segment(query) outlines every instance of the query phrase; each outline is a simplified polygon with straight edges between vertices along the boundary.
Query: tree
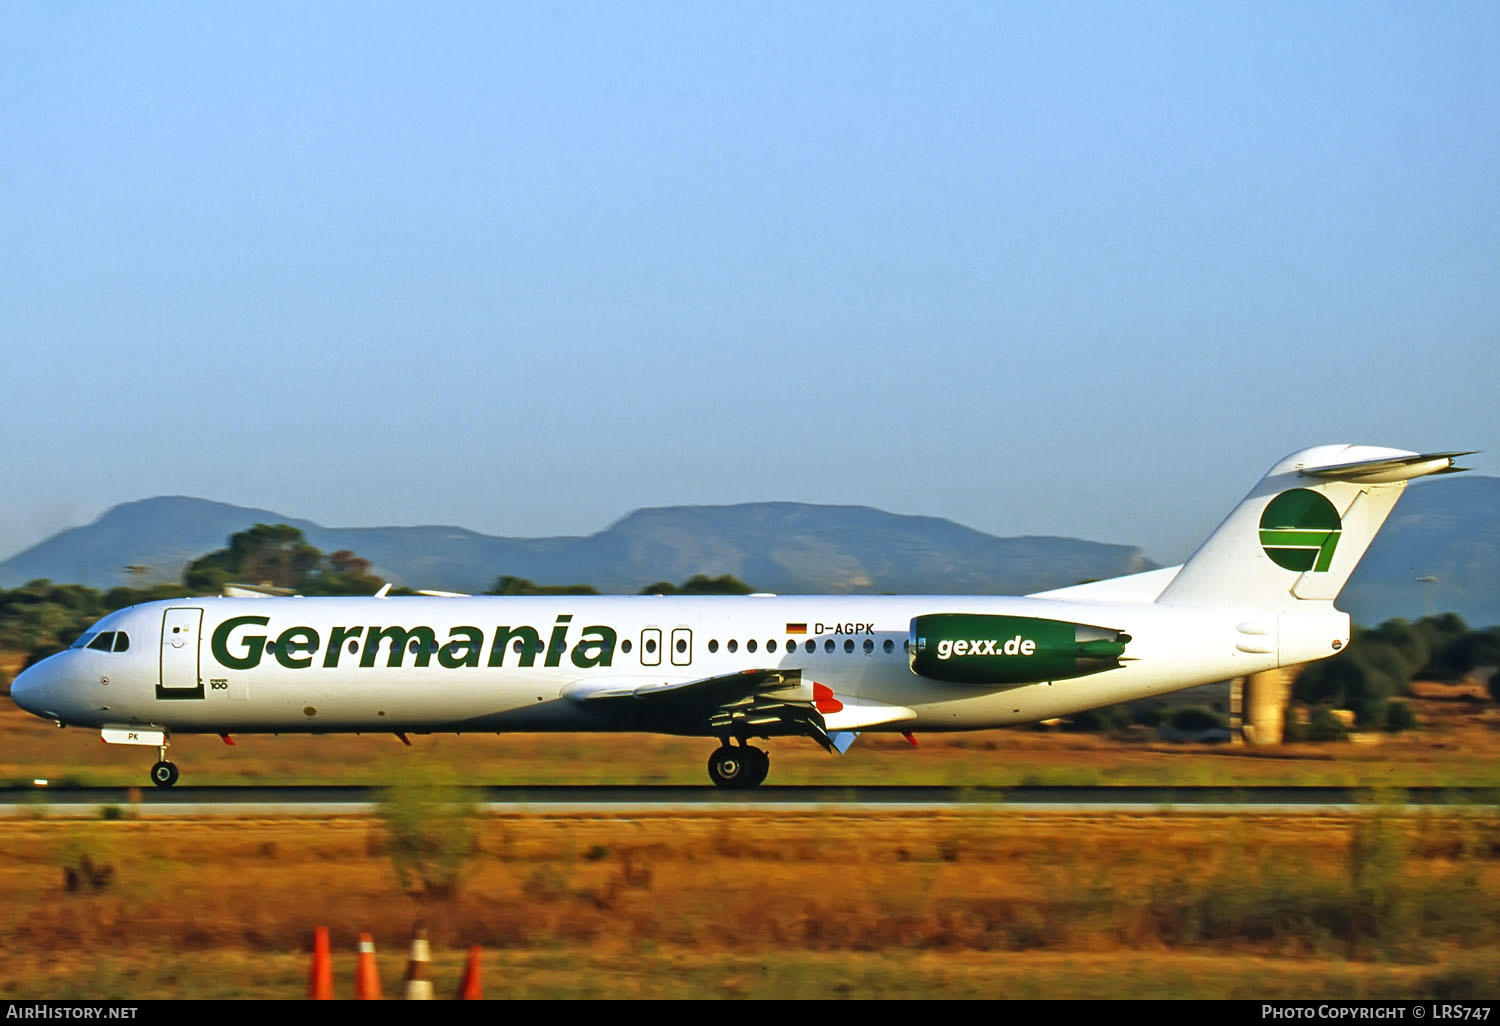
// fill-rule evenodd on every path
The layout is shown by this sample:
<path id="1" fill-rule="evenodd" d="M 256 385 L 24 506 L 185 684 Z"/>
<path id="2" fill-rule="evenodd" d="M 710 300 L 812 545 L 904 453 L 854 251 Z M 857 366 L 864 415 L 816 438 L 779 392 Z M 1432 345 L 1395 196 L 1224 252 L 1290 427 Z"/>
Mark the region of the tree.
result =
<path id="1" fill-rule="evenodd" d="M 1415 626 L 1427 637 L 1430 654 L 1426 669 L 1430 675 L 1439 679 L 1453 679 L 1467 672 L 1468 667 L 1462 665 L 1462 655 L 1454 651 L 1454 646 L 1470 631 L 1463 620 L 1455 613 L 1450 612 L 1437 616 L 1424 618 Z"/>
<path id="2" fill-rule="evenodd" d="M 665 581 L 658 581 L 642 589 L 641 594 L 674 595 L 680 594 L 687 595 L 740 595 L 749 594 L 755 591 L 752 587 L 731 574 L 724 574 L 714 578 L 702 573 L 691 576 L 679 586 Z"/>
<path id="3" fill-rule="evenodd" d="M 323 553 L 306 542 L 301 529 L 285 524 L 272 525 L 256 524 L 252 528 L 232 535 L 226 548 L 211 553 L 191 563 L 184 572 L 184 583 L 193 591 L 207 593 L 220 592 L 224 585 L 234 581 L 300 590 L 309 574 L 318 567 Z"/>
<path id="4" fill-rule="evenodd" d="M 1428 634 L 1405 619 L 1395 618 L 1386 621 L 1372 631 L 1367 632 L 1364 636 L 1388 644 L 1399 657 L 1406 676 L 1408 680 L 1428 666 L 1432 654 Z"/>
<path id="5" fill-rule="evenodd" d="M 377 592 L 384 582 L 381 578 L 373 574 L 371 563 L 348 550 L 339 550 L 321 559 L 313 571 L 304 577 L 300 590 L 307 595 L 369 595 Z"/>
<path id="6" fill-rule="evenodd" d="M 226 584 L 235 582 L 286 588 L 305 595 L 349 595 L 374 594 L 384 582 L 372 574 L 370 562 L 347 550 L 340 550 L 328 556 L 307 542 L 301 530 L 286 524 L 271 525 L 257 524 L 253 528 L 231 535 L 227 547 L 208 554 L 190 563 L 183 575 L 188 590 L 201 594 L 220 592 Z"/>
<path id="7" fill-rule="evenodd" d="M 18 589 L 0 593 L 0 648 L 27 653 L 27 666 L 65 648 L 107 611 L 98 592 L 82 586 L 57 584 L 45 579 L 37 579 Z"/>
<path id="8" fill-rule="evenodd" d="M 595 595 L 599 594 L 596 588 L 588 585 L 577 584 L 571 585 L 537 585 L 529 579 L 510 575 L 501 575 L 485 593 L 491 595 Z"/>

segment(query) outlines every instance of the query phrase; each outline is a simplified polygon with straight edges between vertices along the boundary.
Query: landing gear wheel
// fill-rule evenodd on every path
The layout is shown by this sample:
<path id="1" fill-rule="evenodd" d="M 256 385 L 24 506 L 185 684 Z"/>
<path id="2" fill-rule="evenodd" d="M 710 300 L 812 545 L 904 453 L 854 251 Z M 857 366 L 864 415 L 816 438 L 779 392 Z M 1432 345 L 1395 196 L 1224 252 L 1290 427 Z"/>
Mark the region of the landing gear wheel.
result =
<path id="1" fill-rule="evenodd" d="M 763 750 L 754 747 L 746 746 L 741 749 L 749 764 L 749 774 L 743 786 L 750 788 L 756 787 L 763 783 L 769 773 L 769 755 Z"/>
<path id="2" fill-rule="evenodd" d="M 711 779 L 716 786 L 728 789 L 736 789 L 746 786 L 745 782 L 751 775 L 751 764 L 744 754 L 744 749 L 726 744 L 713 752 L 708 760 L 708 771 Z"/>
<path id="3" fill-rule="evenodd" d="M 168 761 L 162 760 L 154 764 L 150 772 L 151 781 L 159 788 L 169 788 L 175 784 L 179 777 L 179 771 L 175 764 Z"/>
<path id="4" fill-rule="evenodd" d="M 710 777 L 717 787 L 729 789 L 743 789 L 755 787 L 765 779 L 769 769 L 769 757 L 765 752 L 750 746 L 736 746 L 725 744 L 711 754 L 707 765 Z"/>

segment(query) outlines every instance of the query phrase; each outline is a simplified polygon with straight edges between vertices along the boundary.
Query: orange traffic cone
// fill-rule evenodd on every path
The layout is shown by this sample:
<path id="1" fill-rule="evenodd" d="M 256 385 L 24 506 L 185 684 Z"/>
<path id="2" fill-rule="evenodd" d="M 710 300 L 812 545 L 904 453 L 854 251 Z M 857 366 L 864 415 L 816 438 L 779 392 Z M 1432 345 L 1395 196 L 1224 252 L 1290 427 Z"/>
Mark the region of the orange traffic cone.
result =
<path id="1" fill-rule="evenodd" d="M 369 933 L 362 933 L 359 940 L 354 997 L 358 999 L 378 999 L 382 997 L 381 988 L 375 960 L 375 950 L 373 940 Z"/>
<path id="2" fill-rule="evenodd" d="M 308 998 L 318 1000 L 330 1000 L 334 998 L 329 938 L 327 927 L 317 926 L 315 932 L 314 948 L 310 974 Z"/>
<path id="3" fill-rule="evenodd" d="M 458 994 L 458 1000 L 477 1000 L 482 998 L 482 991 L 480 982 L 479 953 L 479 946 L 472 946 L 469 951 L 466 969 L 461 982 Z"/>
<path id="4" fill-rule="evenodd" d="M 411 942 L 409 959 L 404 980 L 404 998 L 408 1000 L 431 1000 L 434 996 L 429 970 L 430 948 L 425 927 L 419 922 L 414 928 Z"/>

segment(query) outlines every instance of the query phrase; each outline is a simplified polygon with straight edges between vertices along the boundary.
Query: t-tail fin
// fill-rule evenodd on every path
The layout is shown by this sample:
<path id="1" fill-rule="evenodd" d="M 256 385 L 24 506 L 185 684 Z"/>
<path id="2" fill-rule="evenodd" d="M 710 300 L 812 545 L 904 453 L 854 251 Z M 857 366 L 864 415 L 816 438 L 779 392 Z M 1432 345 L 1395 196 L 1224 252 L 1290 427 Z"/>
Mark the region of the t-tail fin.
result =
<path id="1" fill-rule="evenodd" d="M 1453 462 L 1464 452 L 1418 453 L 1372 446 L 1330 445 L 1302 450 L 1278 462 L 1185 564 L 1156 600 L 1158 604 L 1178 606 L 1218 606 L 1285 611 L 1306 608 L 1304 602 L 1331 603 L 1344 585 L 1411 478 L 1463 470 Z"/>

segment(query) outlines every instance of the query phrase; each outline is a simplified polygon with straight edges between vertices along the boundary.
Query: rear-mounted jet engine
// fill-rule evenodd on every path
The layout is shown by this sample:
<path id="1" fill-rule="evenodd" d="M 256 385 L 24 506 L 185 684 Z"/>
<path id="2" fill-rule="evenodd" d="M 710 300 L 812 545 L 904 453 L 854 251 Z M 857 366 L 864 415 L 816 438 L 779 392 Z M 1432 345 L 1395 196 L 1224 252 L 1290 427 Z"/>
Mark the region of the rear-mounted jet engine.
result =
<path id="1" fill-rule="evenodd" d="M 1071 622 L 1029 617 L 960 613 L 942 613 L 917 616 L 910 623 L 909 661 L 912 672 L 927 678 L 949 682 L 978 685 L 1006 685 L 1058 680 L 1084 676 L 1119 667 L 1130 636 L 1117 630 Z"/>

